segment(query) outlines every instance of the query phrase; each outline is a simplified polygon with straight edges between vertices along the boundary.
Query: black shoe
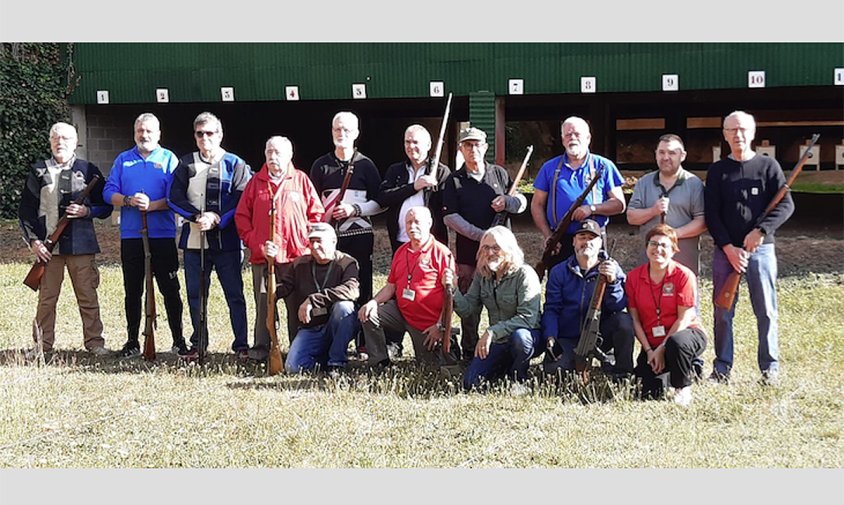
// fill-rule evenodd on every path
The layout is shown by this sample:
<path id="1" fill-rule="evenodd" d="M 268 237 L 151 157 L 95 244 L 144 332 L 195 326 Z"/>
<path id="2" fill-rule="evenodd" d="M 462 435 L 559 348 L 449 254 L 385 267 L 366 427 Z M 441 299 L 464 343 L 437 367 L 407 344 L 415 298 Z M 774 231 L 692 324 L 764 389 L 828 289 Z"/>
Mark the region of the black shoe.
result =
<path id="1" fill-rule="evenodd" d="M 729 375 L 720 373 L 714 370 L 713 370 L 708 379 L 710 383 L 719 384 L 729 384 Z"/>
<path id="2" fill-rule="evenodd" d="M 183 359 L 190 360 L 197 359 L 199 355 L 199 349 L 196 347 L 192 347 L 189 349 L 185 346 L 177 349 L 177 353 L 179 357 Z"/>
<path id="3" fill-rule="evenodd" d="M 139 343 L 135 341 L 128 341 L 122 348 L 118 353 L 119 358 L 124 359 L 128 359 L 140 356 L 141 353 Z"/>

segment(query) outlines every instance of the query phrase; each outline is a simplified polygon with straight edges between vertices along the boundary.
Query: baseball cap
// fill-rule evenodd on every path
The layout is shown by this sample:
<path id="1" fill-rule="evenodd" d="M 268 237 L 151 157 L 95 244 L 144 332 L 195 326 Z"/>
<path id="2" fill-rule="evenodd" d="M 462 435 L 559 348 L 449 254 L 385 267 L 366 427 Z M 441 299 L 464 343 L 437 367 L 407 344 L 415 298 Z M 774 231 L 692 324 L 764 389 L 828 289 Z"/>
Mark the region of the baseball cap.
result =
<path id="1" fill-rule="evenodd" d="M 580 223 L 579 229 L 575 232 L 575 235 L 581 233 L 590 233 L 596 236 L 601 236 L 601 229 L 597 222 L 590 219 L 586 219 Z"/>
<path id="2" fill-rule="evenodd" d="M 334 228 L 327 223 L 321 222 L 316 222 L 314 223 L 310 223 L 309 228 L 308 239 L 317 238 L 322 238 L 322 239 L 330 237 L 336 238 L 336 234 Z"/>
<path id="3" fill-rule="evenodd" d="M 463 142 L 467 140 L 476 140 L 480 142 L 486 142 L 487 134 L 478 128 L 471 127 L 466 129 L 461 130 L 459 137 L 459 142 Z"/>

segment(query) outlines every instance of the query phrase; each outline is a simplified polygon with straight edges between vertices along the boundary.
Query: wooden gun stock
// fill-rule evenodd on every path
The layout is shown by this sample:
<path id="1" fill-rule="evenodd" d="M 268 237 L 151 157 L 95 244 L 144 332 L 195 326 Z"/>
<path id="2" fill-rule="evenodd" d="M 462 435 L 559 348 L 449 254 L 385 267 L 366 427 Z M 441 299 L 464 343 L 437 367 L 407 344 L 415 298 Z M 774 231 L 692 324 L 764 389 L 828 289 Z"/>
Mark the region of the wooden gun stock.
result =
<path id="1" fill-rule="evenodd" d="M 275 267 L 275 258 L 267 258 L 267 316 L 266 323 L 270 338 L 270 345 L 268 363 L 268 375 L 272 376 L 281 373 L 283 364 L 278 338 L 276 324 L 276 290 Z M 270 209 L 270 241 L 275 242 L 275 218 L 276 214 L 275 201 L 273 198 Z"/>
<path id="2" fill-rule="evenodd" d="M 820 135 L 814 134 L 809 145 L 793 169 L 791 175 L 787 181 L 778 191 L 757 221 L 757 224 L 763 220 L 782 200 L 790 190 L 792 185 L 802 170 L 805 164 L 812 155 L 811 150 L 818 140 Z M 741 279 L 741 274 L 734 270 L 731 271 L 721 289 L 715 296 L 714 303 L 717 307 L 726 310 L 730 310 L 734 303 Z"/>
<path id="3" fill-rule="evenodd" d="M 145 324 L 143 334 L 145 338 L 144 343 L 143 356 L 145 360 L 152 361 L 156 359 L 154 332 L 156 325 L 156 319 L 155 296 L 151 263 L 151 253 L 148 230 L 147 215 L 147 211 L 140 211 L 142 222 L 141 234 L 144 252 L 145 284 L 146 295 L 145 298 Z"/>
<path id="4" fill-rule="evenodd" d="M 543 253 L 541 260 L 537 263 L 535 269 L 540 281 L 544 278 L 545 272 L 550 261 L 553 256 L 556 249 L 572 220 L 572 216 L 575 210 L 581 205 L 602 175 L 604 167 L 601 167 L 584 190 L 572 204 L 547 241 Z M 557 188 L 552 188 L 553 192 Z"/>
<path id="5" fill-rule="evenodd" d="M 444 135 L 446 131 L 449 117 L 452 98 L 452 93 L 449 93 L 445 110 L 434 155 L 430 162 L 426 176 L 435 174 L 438 167 L 444 141 Z"/>
<path id="6" fill-rule="evenodd" d="M 527 152 L 519 169 L 508 194 L 508 196 L 514 196 L 518 191 L 518 187 L 524 174 L 530 157 L 534 149 L 532 145 L 528 147 Z M 506 224 L 509 214 L 506 210 L 496 214 L 490 227 L 499 226 L 503 226 Z"/>
<path id="7" fill-rule="evenodd" d="M 39 260 L 36 260 L 22 283 L 34 291 L 38 290 L 46 268 L 46 263 Z M 60 237 L 70 223 L 70 219 L 65 212 L 59 220 L 54 231 L 43 243 L 47 250 L 52 253 Z M 80 205 L 88 198 L 100 179 L 99 175 L 94 175 L 90 182 L 86 186 L 82 192 L 72 203 Z"/>
<path id="8" fill-rule="evenodd" d="M 441 315 L 440 325 L 443 329 L 442 344 L 442 350 L 445 357 L 449 355 L 451 347 L 452 326 L 453 306 L 453 295 L 450 287 L 445 289 L 444 290 L 444 303 Z"/>
<path id="9" fill-rule="evenodd" d="M 336 196 L 324 203 L 325 211 L 322 218 L 322 222 L 330 223 L 332 220 L 332 214 L 337 205 L 342 202 L 351 180 L 354 170 L 354 159 L 357 153 L 357 149 L 355 148 L 350 158 L 348 167 L 340 188 Z M 273 203 L 273 213 L 274 211 L 274 201 Z"/>

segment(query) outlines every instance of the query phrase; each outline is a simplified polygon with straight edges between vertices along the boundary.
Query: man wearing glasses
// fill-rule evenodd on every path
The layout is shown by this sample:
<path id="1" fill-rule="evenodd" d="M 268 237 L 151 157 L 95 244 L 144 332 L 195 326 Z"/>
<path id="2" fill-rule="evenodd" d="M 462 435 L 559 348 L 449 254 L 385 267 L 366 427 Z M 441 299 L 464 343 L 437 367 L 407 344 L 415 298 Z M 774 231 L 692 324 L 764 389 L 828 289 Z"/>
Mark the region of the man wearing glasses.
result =
<path id="1" fill-rule="evenodd" d="M 774 247 L 774 233 L 793 214 L 794 204 L 789 192 L 777 206 L 760 221 L 760 217 L 786 180 L 780 165 L 771 157 L 757 155 L 752 149 L 751 144 L 755 137 L 756 122 L 753 116 L 742 111 L 735 111 L 728 115 L 723 121 L 723 135 L 730 148 L 730 156 L 712 164 L 708 169 L 704 193 L 706 224 L 715 242 L 712 267 L 714 298 L 718 294 L 732 271 L 746 274 L 747 283 L 754 314 L 756 318 L 759 339 L 757 358 L 763 383 L 775 384 L 779 376 L 776 284 L 777 262 Z M 714 382 L 728 382 L 733 361 L 733 319 L 738 296 L 735 296 L 733 307 L 728 310 L 714 306 L 714 347 L 716 356 L 710 378 Z"/>
<path id="2" fill-rule="evenodd" d="M 221 146 L 223 130 L 220 120 L 210 112 L 203 112 L 193 121 L 193 129 L 198 151 L 182 157 L 174 173 L 168 200 L 170 207 L 184 218 L 179 246 L 184 252 L 185 281 L 193 330 L 189 357 L 197 356 L 200 345 L 198 331 L 200 323 L 200 275 L 204 275 L 205 298 L 208 296 L 211 268 L 215 269 L 229 308 L 229 315 L 234 338 L 231 348 L 242 361 L 246 359 L 248 350 L 246 306 L 241 272 L 242 246 L 234 221 L 234 214 L 241 195 L 252 175 L 251 167 L 237 155 L 226 152 Z M 204 271 L 201 267 L 201 249 L 204 249 Z M 208 349 L 207 334 L 203 344 Z"/>
<path id="3" fill-rule="evenodd" d="M 462 293 L 466 293 L 473 279 L 480 240 L 485 231 L 490 228 L 497 213 L 504 211 L 513 214 L 523 213 L 527 207 L 526 198 L 519 192 L 513 197 L 506 195 L 514 182 L 505 168 L 486 162 L 484 158 L 488 148 L 486 133 L 477 128 L 471 127 L 460 131 L 458 147 L 465 161 L 464 167 L 453 173 L 446 183 L 443 195 L 443 219 L 447 227 L 456 232 L 456 255 L 458 287 Z M 479 319 L 478 315 L 461 318 L 461 343 L 464 365 L 472 361 L 479 337 L 478 333 Z"/>
<path id="4" fill-rule="evenodd" d="M 546 241 L 572 205 L 588 186 L 592 179 L 600 174 L 600 178 L 585 199 L 582 205 L 573 212 L 572 220 L 559 244 L 559 252 L 552 257 L 548 265 L 548 269 L 573 254 L 572 239 L 579 228 L 580 222 L 588 218 L 593 220 L 600 226 L 602 238 L 606 238 L 606 226 L 610 217 L 625 211 L 625 201 L 622 190 L 623 178 L 614 163 L 608 159 L 590 152 L 591 135 L 589 126 L 583 118 L 573 116 L 564 120 L 561 127 L 562 141 L 565 150 L 563 154 L 548 161 L 542 166 L 534 182 L 535 191 L 531 204 L 531 215 Z"/>

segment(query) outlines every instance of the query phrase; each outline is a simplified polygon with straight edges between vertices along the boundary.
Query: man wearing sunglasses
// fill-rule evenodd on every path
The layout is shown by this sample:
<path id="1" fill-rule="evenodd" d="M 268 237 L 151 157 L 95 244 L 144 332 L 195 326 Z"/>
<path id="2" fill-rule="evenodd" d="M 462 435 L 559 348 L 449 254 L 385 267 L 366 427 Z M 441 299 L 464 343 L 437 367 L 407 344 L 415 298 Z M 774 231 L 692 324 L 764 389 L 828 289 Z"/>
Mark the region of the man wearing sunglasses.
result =
<path id="1" fill-rule="evenodd" d="M 169 206 L 184 219 L 179 246 L 184 252 L 185 281 L 193 330 L 188 358 L 198 355 L 200 343 L 198 331 L 200 323 L 200 285 L 204 285 L 206 300 L 208 295 L 211 269 L 215 269 L 229 308 L 229 316 L 234 338 L 231 348 L 241 360 L 246 360 L 248 351 L 246 306 L 241 272 L 242 246 L 234 221 L 234 214 L 243 191 L 252 175 L 251 167 L 239 156 L 225 151 L 221 146 L 223 131 L 221 121 L 213 114 L 204 111 L 193 121 L 193 130 L 198 151 L 182 157 L 174 173 L 168 199 Z M 204 270 L 202 266 L 201 249 L 204 249 Z M 207 336 L 201 344 L 208 348 Z M 199 281 L 204 275 L 204 284 Z"/>

